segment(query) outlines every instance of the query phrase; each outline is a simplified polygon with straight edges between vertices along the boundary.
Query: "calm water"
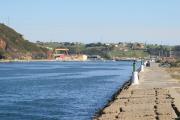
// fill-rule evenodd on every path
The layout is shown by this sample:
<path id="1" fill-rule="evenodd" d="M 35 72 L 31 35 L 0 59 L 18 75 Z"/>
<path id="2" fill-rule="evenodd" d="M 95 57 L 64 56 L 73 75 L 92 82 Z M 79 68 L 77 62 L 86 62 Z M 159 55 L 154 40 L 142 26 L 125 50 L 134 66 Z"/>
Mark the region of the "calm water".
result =
<path id="1" fill-rule="evenodd" d="M 126 81 L 130 78 L 132 67 L 132 62 L 30 62 L 28 63 L 0 63 L 0 120 L 90 120 L 96 111 L 100 108 L 105 105 L 115 91 Z"/>

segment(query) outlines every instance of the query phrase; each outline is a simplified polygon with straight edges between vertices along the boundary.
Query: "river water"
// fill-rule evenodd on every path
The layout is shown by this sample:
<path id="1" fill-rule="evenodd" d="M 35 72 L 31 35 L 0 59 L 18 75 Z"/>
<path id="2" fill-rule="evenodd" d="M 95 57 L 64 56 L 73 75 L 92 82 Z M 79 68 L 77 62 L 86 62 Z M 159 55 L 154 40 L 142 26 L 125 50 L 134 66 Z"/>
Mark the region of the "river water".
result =
<path id="1" fill-rule="evenodd" d="M 0 63 L 0 120 L 91 120 L 96 111 L 100 108 L 104 106 L 111 97 L 124 82 L 130 79 L 131 74 L 132 70 L 132 62 L 110 62 L 105 62 L 40 62 L 8 63 Z"/>

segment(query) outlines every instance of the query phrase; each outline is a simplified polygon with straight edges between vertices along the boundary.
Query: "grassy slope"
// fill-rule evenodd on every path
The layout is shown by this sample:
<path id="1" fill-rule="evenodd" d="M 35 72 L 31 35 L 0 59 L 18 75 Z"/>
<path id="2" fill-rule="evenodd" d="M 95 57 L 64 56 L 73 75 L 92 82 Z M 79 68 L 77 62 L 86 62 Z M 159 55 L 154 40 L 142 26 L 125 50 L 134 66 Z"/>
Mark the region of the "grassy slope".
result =
<path id="1" fill-rule="evenodd" d="M 142 50 L 130 50 L 128 51 L 112 51 L 110 52 L 111 56 L 122 57 L 138 57 L 136 58 L 140 57 L 144 57 L 148 56 L 148 53 L 147 53 Z"/>

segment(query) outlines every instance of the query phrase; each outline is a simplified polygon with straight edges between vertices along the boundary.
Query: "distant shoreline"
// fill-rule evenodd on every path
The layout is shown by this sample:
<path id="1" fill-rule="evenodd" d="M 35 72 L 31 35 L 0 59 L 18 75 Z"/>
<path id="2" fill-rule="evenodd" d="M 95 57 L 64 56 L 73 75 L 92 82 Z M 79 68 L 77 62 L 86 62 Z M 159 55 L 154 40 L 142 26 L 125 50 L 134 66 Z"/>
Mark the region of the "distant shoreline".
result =
<path id="1" fill-rule="evenodd" d="M 18 62 L 51 62 L 55 61 L 64 62 L 77 62 L 75 61 L 79 62 L 83 61 L 83 62 L 88 61 L 132 61 L 137 60 L 135 61 L 140 61 L 140 59 L 136 58 L 122 58 L 124 59 L 111 60 L 113 59 L 105 60 L 93 60 L 89 59 L 84 61 L 83 60 L 63 60 L 49 59 L 35 59 L 27 60 L 13 59 L 9 60 L 11 59 L 1 59 L 0 62 L 1 63 Z"/>
<path id="2" fill-rule="evenodd" d="M 15 62 L 48 62 L 53 61 L 55 60 L 42 59 L 38 60 L 34 59 L 35 60 L 0 60 L 0 63 L 4 63 Z"/>

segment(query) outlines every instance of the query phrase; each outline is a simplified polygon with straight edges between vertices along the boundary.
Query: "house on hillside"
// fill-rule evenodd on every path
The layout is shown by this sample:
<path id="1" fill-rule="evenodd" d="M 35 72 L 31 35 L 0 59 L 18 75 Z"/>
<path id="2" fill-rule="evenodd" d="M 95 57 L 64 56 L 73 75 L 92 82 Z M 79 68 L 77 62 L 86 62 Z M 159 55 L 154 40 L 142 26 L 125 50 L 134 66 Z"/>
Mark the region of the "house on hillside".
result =
<path id="1" fill-rule="evenodd" d="M 132 49 L 137 50 L 141 50 L 145 49 L 145 45 L 142 43 L 135 43 L 132 45 Z"/>

